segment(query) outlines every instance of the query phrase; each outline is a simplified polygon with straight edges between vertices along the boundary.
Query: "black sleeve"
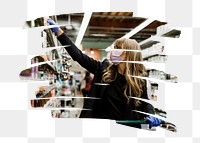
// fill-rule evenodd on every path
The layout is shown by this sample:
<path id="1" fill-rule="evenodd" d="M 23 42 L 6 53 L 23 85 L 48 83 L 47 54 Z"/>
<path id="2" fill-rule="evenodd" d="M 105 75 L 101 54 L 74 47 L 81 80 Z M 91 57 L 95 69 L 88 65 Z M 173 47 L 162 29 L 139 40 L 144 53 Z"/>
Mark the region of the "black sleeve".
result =
<path id="1" fill-rule="evenodd" d="M 141 106 L 140 104 L 141 108 L 141 111 L 146 113 L 155 114 L 154 107 L 150 104 L 144 101 L 141 101 Z"/>
<path id="2" fill-rule="evenodd" d="M 91 73 L 93 73 L 94 74 L 98 67 L 99 65 L 100 67 L 100 62 L 97 61 L 92 58 L 91 58 L 85 54 L 83 54 L 81 50 L 78 49 L 75 45 L 68 37 L 64 32 L 63 34 L 57 37 L 57 38 L 62 45 L 65 46 L 70 45 L 70 46 L 65 48 L 74 61 L 76 61 L 83 67 Z"/>

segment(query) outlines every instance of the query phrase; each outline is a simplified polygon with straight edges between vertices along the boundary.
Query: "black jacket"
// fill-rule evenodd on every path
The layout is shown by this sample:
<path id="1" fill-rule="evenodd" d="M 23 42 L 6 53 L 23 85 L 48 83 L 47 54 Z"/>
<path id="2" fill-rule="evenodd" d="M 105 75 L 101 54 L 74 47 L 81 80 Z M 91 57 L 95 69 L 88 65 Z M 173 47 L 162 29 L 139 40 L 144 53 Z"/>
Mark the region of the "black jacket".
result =
<path id="1" fill-rule="evenodd" d="M 93 82 L 89 93 L 89 97 L 92 97 L 96 99 L 89 98 L 91 99 L 84 99 L 84 106 L 80 116 L 80 118 L 101 118 L 101 101 L 106 85 L 99 85 L 99 83 L 103 83 L 102 80 L 102 76 L 106 69 L 109 63 L 107 59 L 101 62 L 97 61 L 82 53 L 67 36 L 64 32 L 63 34 L 58 37 L 57 37 L 61 44 L 64 46 L 70 45 L 70 46 L 65 48 L 74 61 L 76 61 L 83 67 L 91 73 L 94 74 Z M 143 103 L 138 107 L 137 108 L 132 106 L 131 105 L 127 106 L 127 119 L 137 119 L 141 118 L 138 113 L 132 113 L 131 109 L 132 110 L 137 110 L 149 113 L 154 114 L 154 109 L 152 105 L 145 102 L 141 102 Z M 144 87 L 144 91 L 142 97 L 142 98 L 147 99 L 147 92 L 146 87 Z"/>

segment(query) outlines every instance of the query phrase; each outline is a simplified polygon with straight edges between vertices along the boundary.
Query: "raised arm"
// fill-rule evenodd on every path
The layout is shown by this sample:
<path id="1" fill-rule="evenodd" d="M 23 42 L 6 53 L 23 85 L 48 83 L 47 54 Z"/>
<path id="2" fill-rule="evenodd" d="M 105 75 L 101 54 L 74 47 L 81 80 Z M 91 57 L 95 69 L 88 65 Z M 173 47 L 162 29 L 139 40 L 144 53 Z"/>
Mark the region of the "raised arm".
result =
<path id="1" fill-rule="evenodd" d="M 98 67 L 99 65 L 100 67 L 100 62 L 95 60 L 92 58 L 91 58 L 85 54 L 83 54 L 81 50 L 79 50 L 76 46 L 69 38 L 60 28 L 56 27 L 52 28 L 53 33 L 54 32 L 58 39 L 60 43 L 64 46 L 70 45 L 69 47 L 65 47 L 65 48 L 74 61 L 76 61 L 83 67 L 91 73 L 93 73 L 94 74 Z M 54 21 L 50 19 L 49 21 L 48 19 L 48 23 L 51 25 L 55 25 L 55 22 Z"/>

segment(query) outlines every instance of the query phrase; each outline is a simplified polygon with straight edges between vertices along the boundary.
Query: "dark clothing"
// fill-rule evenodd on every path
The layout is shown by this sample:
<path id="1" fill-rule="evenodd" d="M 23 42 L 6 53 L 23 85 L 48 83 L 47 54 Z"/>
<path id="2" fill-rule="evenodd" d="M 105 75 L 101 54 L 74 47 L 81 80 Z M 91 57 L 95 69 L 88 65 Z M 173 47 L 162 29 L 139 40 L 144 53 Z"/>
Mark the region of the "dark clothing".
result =
<path id="1" fill-rule="evenodd" d="M 82 93 L 84 97 L 87 97 L 89 93 L 92 83 L 92 79 L 93 81 L 92 77 L 89 76 L 91 75 L 87 76 L 86 76 L 84 80 L 86 81 L 86 84 L 84 89 L 82 89 Z"/>
<path id="2" fill-rule="evenodd" d="M 82 93 L 83 97 L 88 97 L 89 91 L 84 89 L 82 89 Z"/>
<path id="3" fill-rule="evenodd" d="M 86 83 L 85 90 L 89 92 L 90 89 L 92 84 L 92 77 L 90 77 L 86 79 Z"/>
<path id="4" fill-rule="evenodd" d="M 124 76 L 118 73 L 118 75 L 115 81 L 111 83 L 106 87 L 104 95 L 102 99 L 102 117 L 106 119 L 108 118 L 110 119 L 114 119 L 119 120 L 124 118 L 126 116 L 124 115 L 126 112 L 127 100 L 123 94 L 123 90 L 125 85 L 126 85 L 126 81 Z"/>
<path id="5" fill-rule="evenodd" d="M 102 62 L 98 61 L 97 61 L 82 53 L 67 36 L 64 32 L 63 34 L 58 37 L 58 39 L 62 45 L 69 45 L 71 46 L 65 48 L 74 61 L 76 61 L 83 67 L 91 73 L 94 74 L 92 85 L 90 89 L 89 96 L 90 97 L 97 98 L 95 99 L 84 99 L 84 105 L 83 109 L 92 109 L 90 110 L 82 110 L 80 117 L 81 118 L 102 118 L 120 120 L 133 119 L 143 119 L 143 116 L 139 115 L 140 114 L 131 110 L 136 110 L 149 113 L 154 114 L 154 109 L 152 105 L 145 102 L 141 102 L 141 104 L 139 107 L 135 107 L 134 104 L 134 99 L 130 99 L 129 103 L 127 101 L 123 94 L 124 86 L 126 83 L 125 77 L 122 75 L 118 74 L 117 79 L 113 82 L 109 84 L 103 84 L 102 80 L 102 76 L 105 72 L 107 67 L 109 63 L 107 59 Z M 142 97 L 140 98 L 148 99 L 147 97 L 146 86 L 144 86 L 143 93 Z M 132 97 L 135 97 L 133 93 Z"/>

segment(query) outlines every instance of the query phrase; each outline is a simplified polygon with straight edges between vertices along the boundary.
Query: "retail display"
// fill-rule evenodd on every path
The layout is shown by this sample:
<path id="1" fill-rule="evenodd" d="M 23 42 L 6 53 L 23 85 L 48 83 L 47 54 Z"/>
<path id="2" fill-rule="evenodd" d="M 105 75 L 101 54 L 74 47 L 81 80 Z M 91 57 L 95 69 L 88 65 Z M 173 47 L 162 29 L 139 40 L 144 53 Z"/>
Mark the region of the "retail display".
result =
<path id="1" fill-rule="evenodd" d="M 172 38 L 179 37 L 182 31 L 170 28 L 169 27 L 167 24 L 157 27 L 157 32 L 155 36 L 151 36 L 151 37 L 139 43 L 142 49 L 142 54 L 144 62 L 145 61 L 159 63 L 164 63 L 168 60 L 167 59 L 168 56 L 163 53 L 165 53 L 164 48 L 164 41 L 162 37 L 160 36 L 169 37 L 174 37 Z M 147 68 L 148 77 L 151 78 L 173 82 L 178 82 L 178 80 L 177 76 L 165 73 L 165 72 L 154 69 L 151 69 Z"/>
<path id="2" fill-rule="evenodd" d="M 165 72 L 154 69 L 148 69 L 147 71 L 149 79 L 150 78 L 152 78 L 162 80 L 173 82 L 175 82 L 176 83 L 178 79 L 177 80 L 177 76 L 165 73 Z"/>
<path id="3" fill-rule="evenodd" d="M 150 88 L 151 92 L 151 96 L 150 99 L 154 101 L 157 101 L 157 95 L 155 95 L 155 91 L 158 90 L 159 85 L 157 84 L 159 83 L 151 82 L 151 87 Z"/>
<path id="4" fill-rule="evenodd" d="M 179 38 L 181 33 L 181 31 L 174 28 L 172 28 L 168 25 L 167 24 L 159 26 L 157 28 L 157 33 L 156 31 L 157 35 L 165 37 Z"/>
<path id="5" fill-rule="evenodd" d="M 96 65 L 95 62 L 81 52 L 87 54 L 83 46 L 78 43 L 72 44 L 73 39 L 71 37 L 77 29 L 72 26 L 66 30 L 70 31 L 67 35 L 63 34 L 66 33 L 62 26 L 56 25 L 57 21 L 57 16 L 49 18 L 37 18 L 34 23 L 44 27 L 47 23 L 52 26 L 50 29 L 46 29 L 41 32 L 41 36 L 43 40 L 42 48 L 55 47 L 57 48 L 50 50 L 43 55 L 36 56 L 31 59 L 31 63 L 37 65 L 23 71 L 20 74 L 21 79 L 32 80 L 45 80 L 49 81 L 49 86 L 41 86 L 36 93 L 36 99 L 31 100 L 32 107 L 37 108 L 42 108 L 51 109 L 52 118 L 75 118 L 79 117 L 81 111 L 88 110 L 99 111 L 90 106 L 81 106 L 86 104 L 92 100 L 90 104 L 94 102 L 97 106 L 99 103 L 93 100 L 104 99 L 103 96 L 95 96 L 96 99 L 91 98 L 86 95 L 82 97 L 77 97 L 77 88 L 74 87 L 73 82 L 73 76 L 70 72 L 71 62 L 71 58 L 67 52 L 67 50 L 76 62 L 95 75 L 94 79 L 96 79 L 96 73 L 92 71 L 90 65 Z M 132 98 L 138 97 L 141 102 L 144 102 L 144 110 L 139 109 L 140 106 L 134 108 L 130 107 L 130 113 L 122 109 L 122 113 L 126 115 L 131 115 L 138 116 L 138 119 L 145 119 L 143 120 L 135 120 L 117 121 L 117 123 L 134 127 L 139 127 L 143 129 L 148 129 L 154 126 L 159 126 L 172 131 L 176 131 L 176 126 L 170 123 L 162 121 L 160 126 L 161 119 L 166 118 L 166 112 L 160 109 L 156 108 L 154 113 L 154 108 L 147 99 L 155 101 L 158 99 L 157 91 L 160 85 L 154 81 L 167 81 L 176 83 L 178 81 L 177 76 L 166 73 L 159 69 L 151 67 L 152 64 L 163 64 L 167 61 L 168 57 L 165 53 L 164 41 L 164 37 L 180 37 L 180 31 L 178 30 L 169 28 L 163 21 L 159 23 L 155 23 L 158 25 L 152 31 L 153 34 L 149 35 L 145 38 L 138 40 L 142 54 L 143 62 L 140 57 L 140 60 L 147 70 L 147 78 L 144 70 L 144 78 L 147 80 L 145 90 L 145 98 L 141 99 L 140 92 L 136 93 Z M 118 65 L 121 62 L 127 62 L 120 55 L 122 55 L 123 51 L 117 50 L 110 52 L 110 60 L 114 65 Z M 104 86 L 108 82 L 102 83 L 100 77 L 98 82 L 94 81 L 94 85 L 100 85 Z M 113 84 L 114 86 L 119 87 L 118 93 L 122 89 L 120 84 Z M 92 50 L 88 56 L 94 55 L 94 50 Z M 100 66 L 98 64 L 94 70 L 98 71 Z M 145 27 L 140 35 L 145 35 Z M 114 91 L 111 95 L 116 97 L 117 94 Z M 115 102 L 112 101 L 111 104 L 104 104 L 108 107 Z M 132 106 L 131 101 L 125 106 Z M 63 15 L 59 18 L 66 18 L 66 15 Z M 145 109 L 149 109 L 150 108 L 153 109 L 149 112 Z M 134 70 L 138 68 L 133 64 Z M 128 87 L 130 94 L 133 92 Z M 130 76 L 141 75 L 140 74 L 134 74 Z M 87 118 L 96 116 L 84 116 Z M 105 119 L 111 119 L 113 118 L 108 118 L 105 115 Z M 87 35 L 92 35 L 88 31 Z M 126 79 L 124 81 L 128 81 L 132 79 Z M 141 117 L 139 112 L 143 112 Z M 71 48 L 65 48 L 70 45 Z M 146 107 L 145 105 L 149 105 L 149 108 Z M 140 87 L 144 85 L 140 83 Z M 161 116 L 161 118 L 155 117 L 157 116 Z M 55 35 L 59 36 L 56 39 Z M 99 106 L 98 108 L 104 107 L 103 106 Z M 133 117 L 128 118 L 133 120 Z M 69 14 L 67 18 L 71 17 Z M 92 27 L 90 30 L 96 28 Z M 133 80 L 137 82 L 134 77 Z M 123 116 L 119 119 L 125 118 Z M 130 36 L 129 38 L 135 38 Z M 83 94 L 84 90 L 81 90 Z M 117 110 L 121 112 L 119 108 Z M 146 91 L 146 86 L 147 88 L 147 94 Z M 60 45 L 61 42 L 63 46 Z M 95 57 L 92 58 L 96 60 Z M 84 63 L 89 63 L 88 65 Z M 148 67 L 147 64 L 151 66 Z M 100 72 L 102 73 L 106 70 Z M 91 93 L 96 95 L 96 93 Z M 114 81 L 117 83 L 117 80 Z M 119 106 L 120 108 L 124 107 Z M 140 68 L 139 72 L 141 72 Z M 127 61 L 130 62 L 134 61 Z M 136 112 L 138 113 L 131 113 Z"/>
<path id="6" fill-rule="evenodd" d="M 31 59 L 31 64 L 34 64 L 39 63 L 39 65 L 30 68 L 22 71 L 20 74 L 20 78 L 23 80 L 45 80 L 49 81 L 49 86 L 43 86 L 39 87 L 38 91 L 36 91 L 36 99 L 31 100 L 31 106 L 35 108 L 61 108 L 65 109 L 66 108 L 75 107 L 76 105 L 76 89 L 69 84 L 70 74 L 69 68 L 71 67 L 71 58 L 66 51 L 64 47 L 67 47 L 65 46 L 61 46 L 55 49 L 51 50 L 50 50 L 43 55 L 36 56 Z M 52 33 L 50 29 L 46 29 L 41 32 L 41 36 L 43 37 L 44 41 L 42 45 L 43 49 L 44 48 L 59 46 L 59 44 L 56 38 Z M 72 115 L 70 110 L 67 111 L 63 110 L 52 111 L 55 117 L 67 117 Z M 46 25 L 45 20 L 46 22 L 46 18 L 39 18 L 35 20 L 35 24 L 42 26 Z M 80 112 L 74 111 L 72 111 L 77 115 L 73 117 L 77 117 Z M 53 18 L 55 17 L 50 17 Z"/>

